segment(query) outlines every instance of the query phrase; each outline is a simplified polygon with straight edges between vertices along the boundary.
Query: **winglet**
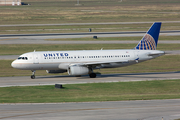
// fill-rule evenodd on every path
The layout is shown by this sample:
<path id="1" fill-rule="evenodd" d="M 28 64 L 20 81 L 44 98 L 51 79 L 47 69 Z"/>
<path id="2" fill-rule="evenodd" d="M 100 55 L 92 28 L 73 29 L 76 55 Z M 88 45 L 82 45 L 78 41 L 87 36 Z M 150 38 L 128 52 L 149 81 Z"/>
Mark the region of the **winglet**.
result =
<path id="1" fill-rule="evenodd" d="M 157 45 L 160 31 L 161 26 L 161 22 L 155 22 L 144 36 L 135 48 L 135 49 L 140 50 L 156 50 Z"/>

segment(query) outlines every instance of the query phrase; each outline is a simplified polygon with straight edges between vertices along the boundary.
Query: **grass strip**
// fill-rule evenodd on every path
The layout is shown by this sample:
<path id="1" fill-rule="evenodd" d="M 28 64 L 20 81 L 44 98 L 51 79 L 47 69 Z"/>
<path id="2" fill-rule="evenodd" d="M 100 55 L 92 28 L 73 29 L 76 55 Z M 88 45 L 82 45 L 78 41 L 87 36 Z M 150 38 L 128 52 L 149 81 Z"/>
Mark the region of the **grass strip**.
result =
<path id="1" fill-rule="evenodd" d="M 132 100 L 142 100 L 163 99 L 176 99 L 180 98 L 180 89 L 179 84 L 180 86 L 180 80 L 165 80 L 163 81 L 148 81 L 132 82 L 128 82 L 106 83 L 101 83 L 79 84 L 71 84 L 63 85 L 64 89 L 57 89 L 53 86 L 55 85 L 42 86 L 38 86 L 16 87 L 10 87 L 0 88 L 0 103 L 37 103 L 70 102 L 79 102 L 100 101 L 111 101 Z"/>
<path id="2" fill-rule="evenodd" d="M 132 22 L 139 21 L 179 21 L 179 6 L 180 0 L 148 0 L 144 1 L 140 0 L 124 0 L 120 3 L 119 0 L 104 0 L 100 2 L 99 0 L 91 0 L 93 1 L 81 0 L 80 2 L 81 6 L 76 6 L 76 1 L 72 0 L 39 0 L 37 1 L 33 0 L 31 1 L 27 0 L 22 1 L 31 4 L 30 6 L 1 6 L 0 11 L 0 24 L 24 24 L 22 23 L 31 24 L 37 24 L 60 23 L 85 23 L 92 22 L 96 23 L 101 22 L 124 22 L 134 21 Z"/>
<path id="3" fill-rule="evenodd" d="M 152 23 L 130 24 L 120 24 L 115 22 L 113 25 L 106 23 L 108 24 L 101 25 L 103 24 L 98 23 L 95 25 L 86 25 L 88 24 L 80 25 L 58 25 L 54 26 L 54 25 L 45 24 L 41 26 L 37 26 L 33 25 L 29 26 L 12 26 L 10 27 L 4 26 L 5 27 L 1 26 L 0 33 L 1 34 L 29 34 L 46 33 L 76 33 L 89 32 L 89 28 L 91 28 L 92 32 L 112 32 L 129 31 L 147 31 L 152 24 L 153 22 Z M 163 23 L 161 30 L 161 31 L 170 30 L 179 30 L 180 28 L 180 23 L 175 23 L 171 22 L 173 23 Z M 113 21 L 114 20 L 110 21 L 113 22 Z"/>

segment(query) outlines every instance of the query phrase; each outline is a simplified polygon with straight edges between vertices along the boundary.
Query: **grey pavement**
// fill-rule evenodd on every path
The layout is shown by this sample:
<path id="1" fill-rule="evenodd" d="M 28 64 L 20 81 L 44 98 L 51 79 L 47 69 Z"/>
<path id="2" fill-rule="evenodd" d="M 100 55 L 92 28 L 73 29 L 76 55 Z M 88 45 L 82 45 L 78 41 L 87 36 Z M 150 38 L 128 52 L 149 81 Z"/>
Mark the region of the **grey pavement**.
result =
<path id="1" fill-rule="evenodd" d="M 139 36 L 144 36 L 145 32 L 136 32 L 134 31 L 130 32 L 113 32 L 89 33 L 72 33 L 58 34 L 54 33 L 50 34 L 31 34 L 25 35 L 27 34 L 5 35 L 3 38 L 1 34 L 0 40 L 0 44 L 124 44 L 133 43 L 137 43 L 141 40 L 135 41 L 98 41 L 98 39 L 97 39 L 93 41 L 86 41 L 86 38 L 93 38 L 93 36 L 97 36 L 98 38 L 103 37 L 120 37 Z M 167 36 L 175 36 L 179 35 L 180 37 L 180 31 L 165 31 L 167 32 L 160 33 L 160 35 Z M 162 40 L 158 42 L 160 43 L 169 44 L 173 44 L 180 43 L 180 40 Z M 84 38 L 84 40 L 82 41 L 70 41 L 62 40 L 65 38 Z M 47 39 L 62 39 L 61 41 L 57 41 L 49 40 Z"/>
<path id="2" fill-rule="evenodd" d="M 58 120 L 162 120 L 162 116 L 164 120 L 172 120 L 180 118 L 180 99 L 175 99 L 173 100 L 149 100 L 127 101 L 121 101 L 99 102 L 93 102 L 71 103 L 33 103 L 7 104 L 0 104 L 0 119 L 7 120 L 51 120 L 49 119 Z"/>
<path id="3" fill-rule="evenodd" d="M 18 55 L 0 55 L 0 60 L 14 60 L 18 58 L 20 56 Z"/>
<path id="4" fill-rule="evenodd" d="M 139 73 L 115 74 L 97 74 L 97 78 L 89 78 L 89 76 L 87 75 L 81 77 L 77 77 L 66 75 L 57 75 L 51 76 L 53 75 L 45 76 L 36 76 L 36 79 L 32 79 L 30 78 L 31 72 L 30 70 L 30 75 L 28 76 L 10 77 L 0 77 L 0 87 L 20 86 L 35 86 L 44 85 L 48 85 L 63 84 L 61 85 L 68 84 L 75 84 L 92 83 L 117 82 L 121 82 L 138 81 L 142 81 L 159 80 L 180 79 L 180 71 L 174 72 L 168 72 L 150 73 Z"/>

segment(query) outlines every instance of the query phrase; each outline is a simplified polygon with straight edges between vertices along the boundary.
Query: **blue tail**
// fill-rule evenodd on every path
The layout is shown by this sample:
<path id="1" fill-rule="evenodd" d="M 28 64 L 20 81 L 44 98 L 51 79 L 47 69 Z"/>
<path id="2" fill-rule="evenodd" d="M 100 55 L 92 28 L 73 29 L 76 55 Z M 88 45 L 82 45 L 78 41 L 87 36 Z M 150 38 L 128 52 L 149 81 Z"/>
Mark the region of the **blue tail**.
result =
<path id="1" fill-rule="evenodd" d="M 144 36 L 135 48 L 137 50 L 156 50 L 157 45 L 159 36 L 159 34 L 161 26 L 161 22 L 155 22 Z"/>

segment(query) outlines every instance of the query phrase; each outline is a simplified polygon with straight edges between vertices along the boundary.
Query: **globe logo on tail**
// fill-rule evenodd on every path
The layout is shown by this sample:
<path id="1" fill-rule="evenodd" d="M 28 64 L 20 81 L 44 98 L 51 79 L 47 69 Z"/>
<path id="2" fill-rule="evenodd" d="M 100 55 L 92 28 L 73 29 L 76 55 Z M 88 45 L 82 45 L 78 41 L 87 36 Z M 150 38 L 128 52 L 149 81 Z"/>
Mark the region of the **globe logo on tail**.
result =
<path id="1" fill-rule="evenodd" d="M 151 35 L 147 34 L 146 34 L 138 44 L 135 48 L 137 50 L 156 50 L 156 44 L 154 39 Z"/>

